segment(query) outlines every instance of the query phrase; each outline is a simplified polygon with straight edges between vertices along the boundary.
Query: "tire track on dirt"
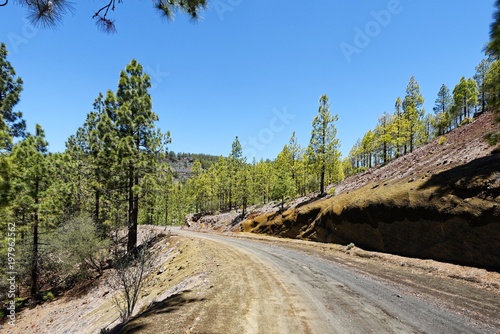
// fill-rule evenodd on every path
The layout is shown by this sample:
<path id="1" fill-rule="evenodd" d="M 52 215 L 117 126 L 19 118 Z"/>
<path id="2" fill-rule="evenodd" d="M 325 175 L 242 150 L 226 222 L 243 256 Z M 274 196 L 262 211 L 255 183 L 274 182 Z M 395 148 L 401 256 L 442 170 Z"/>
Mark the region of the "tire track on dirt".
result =
<path id="1" fill-rule="evenodd" d="M 214 241 L 225 247 L 231 247 L 237 251 L 247 264 L 253 261 L 261 270 L 256 270 L 253 265 L 245 275 L 250 275 L 252 280 L 261 279 L 263 283 L 254 285 L 249 292 L 262 296 L 267 294 L 271 296 L 267 303 L 250 303 L 246 323 L 253 323 L 252 332 L 261 333 L 354 333 L 362 332 L 407 333 L 449 333 L 453 332 L 482 333 L 493 333 L 494 329 L 482 324 L 478 324 L 452 311 L 441 307 L 433 301 L 422 297 L 410 287 L 387 282 L 352 270 L 337 263 L 299 251 L 256 241 L 205 234 L 199 234 L 176 229 L 175 233 Z M 295 314 L 301 318 L 301 326 L 290 328 L 275 326 L 269 328 L 259 325 L 266 320 L 261 318 L 270 307 L 275 307 L 279 305 L 274 324 L 282 324 L 287 322 L 276 321 L 278 313 L 282 319 L 288 318 L 282 312 L 287 309 L 290 315 Z M 275 291 L 283 294 L 282 305 L 276 304 Z"/>

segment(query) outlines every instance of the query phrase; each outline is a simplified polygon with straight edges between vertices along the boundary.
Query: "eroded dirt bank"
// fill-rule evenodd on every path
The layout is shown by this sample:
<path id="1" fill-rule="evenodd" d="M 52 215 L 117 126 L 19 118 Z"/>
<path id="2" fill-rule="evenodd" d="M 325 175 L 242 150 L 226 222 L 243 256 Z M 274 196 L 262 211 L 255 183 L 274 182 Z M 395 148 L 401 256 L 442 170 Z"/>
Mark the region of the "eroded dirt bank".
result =
<path id="1" fill-rule="evenodd" d="M 420 258 L 426 258 L 466 265 L 500 270 L 500 155 L 495 148 L 488 145 L 483 137 L 486 133 L 498 130 L 499 126 L 491 113 L 481 116 L 473 123 L 455 130 L 445 136 L 441 143 L 437 139 L 413 152 L 386 165 L 347 179 L 336 188 L 335 196 L 303 205 L 293 206 L 284 212 L 268 212 L 245 221 L 240 225 L 243 231 L 346 245 L 352 243 L 366 249 Z"/>

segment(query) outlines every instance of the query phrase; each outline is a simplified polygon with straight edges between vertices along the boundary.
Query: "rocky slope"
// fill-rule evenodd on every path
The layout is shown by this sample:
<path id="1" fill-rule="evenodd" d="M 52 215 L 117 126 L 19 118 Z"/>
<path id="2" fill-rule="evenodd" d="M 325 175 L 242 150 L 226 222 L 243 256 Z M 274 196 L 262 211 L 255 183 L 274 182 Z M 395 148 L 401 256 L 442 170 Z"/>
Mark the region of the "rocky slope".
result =
<path id="1" fill-rule="evenodd" d="M 382 167 L 371 169 L 365 173 L 348 178 L 336 187 L 335 195 L 318 201 L 297 203 L 282 213 L 275 211 L 252 216 L 240 225 L 243 231 L 332 243 L 347 244 L 352 243 L 365 249 L 413 257 L 432 259 L 454 263 L 500 270 L 500 154 L 484 140 L 484 135 L 499 129 L 493 114 L 487 113 L 475 119 L 473 123 L 457 129 L 444 136 L 445 139 L 437 139 L 413 152 Z"/>

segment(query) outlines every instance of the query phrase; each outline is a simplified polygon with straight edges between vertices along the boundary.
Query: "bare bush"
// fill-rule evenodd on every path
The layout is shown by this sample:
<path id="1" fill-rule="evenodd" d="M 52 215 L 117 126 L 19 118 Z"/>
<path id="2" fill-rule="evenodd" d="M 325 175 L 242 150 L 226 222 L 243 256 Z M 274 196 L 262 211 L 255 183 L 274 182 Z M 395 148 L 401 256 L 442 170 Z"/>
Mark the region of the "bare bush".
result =
<path id="1" fill-rule="evenodd" d="M 115 304 L 118 308 L 120 313 L 120 317 L 123 322 L 129 320 L 132 315 L 145 279 L 154 267 L 155 253 L 150 249 L 155 239 L 152 233 L 145 237 L 144 242 L 133 251 L 122 255 L 115 260 L 113 265 L 115 273 L 110 280 L 110 284 L 113 289 L 119 290 L 119 293 L 115 295 L 114 300 Z"/>

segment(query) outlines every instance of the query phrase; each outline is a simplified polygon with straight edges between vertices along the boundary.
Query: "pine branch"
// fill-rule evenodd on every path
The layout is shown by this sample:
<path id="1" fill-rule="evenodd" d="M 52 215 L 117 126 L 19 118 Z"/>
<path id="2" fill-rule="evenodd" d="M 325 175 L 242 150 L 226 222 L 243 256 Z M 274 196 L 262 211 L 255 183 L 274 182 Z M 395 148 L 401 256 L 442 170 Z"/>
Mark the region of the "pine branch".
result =
<path id="1" fill-rule="evenodd" d="M 101 29 L 106 32 L 110 33 L 114 33 L 116 32 L 116 28 L 113 20 L 107 18 L 107 15 L 110 9 L 113 11 L 115 10 L 115 6 L 116 0 L 110 0 L 109 3 L 104 6 L 97 11 L 91 18 L 96 19 L 96 25 Z M 105 14 L 101 15 L 101 13 L 103 10 Z M 120 3 L 121 0 L 119 0 Z"/>

